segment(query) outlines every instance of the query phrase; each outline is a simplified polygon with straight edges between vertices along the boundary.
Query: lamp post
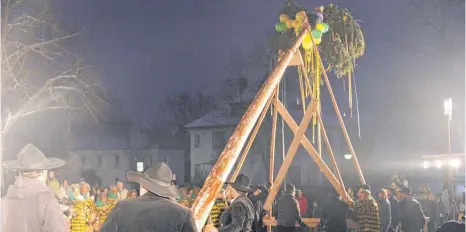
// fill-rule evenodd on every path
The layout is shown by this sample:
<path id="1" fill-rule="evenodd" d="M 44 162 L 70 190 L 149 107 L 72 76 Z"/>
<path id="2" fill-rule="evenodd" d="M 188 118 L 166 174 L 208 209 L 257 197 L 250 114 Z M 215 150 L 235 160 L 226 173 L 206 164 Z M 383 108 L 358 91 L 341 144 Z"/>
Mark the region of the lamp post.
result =
<path id="1" fill-rule="evenodd" d="M 452 110 L 452 98 L 446 98 L 448 99 L 444 99 L 444 115 L 447 116 L 448 134 L 448 155 L 450 159 L 451 157 L 451 132 Z M 450 204 L 450 214 L 449 212 L 450 218 L 448 219 L 452 219 L 454 220 L 456 218 L 455 213 L 454 207 L 452 207 L 455 203 L 453 196 L 453 182 L 452 165 L 448 165 L 447 172 L 447 178 L 446 182 L 448 185 L 448 193 Z"/>

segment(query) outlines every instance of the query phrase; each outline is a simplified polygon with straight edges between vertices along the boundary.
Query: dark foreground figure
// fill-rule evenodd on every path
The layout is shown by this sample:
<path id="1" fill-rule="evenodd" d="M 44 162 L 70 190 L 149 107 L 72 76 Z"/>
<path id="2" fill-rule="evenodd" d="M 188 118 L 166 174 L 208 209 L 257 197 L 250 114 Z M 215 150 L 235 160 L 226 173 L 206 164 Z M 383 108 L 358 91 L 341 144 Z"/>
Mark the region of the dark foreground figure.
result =
<path id="1" fill-rule="evenodd" d="M 133 172 L 129 172 L 127 176 L 129 181 L 138 183 L 148 192 L 137 198 L 121 201 L 115 206 L 105 222 L 102 226 L 100 232 L 150 232 L 154 231 L 175 232 L 192 232 L 197 231 L 194 219 L 191 210 L 177 203 L 174 199 L 179 196 L 177 188 L 171 184 L 172 178 L 172 173 L 169 167 L 164 163 L 157 163 L 143 173 Z"/>
<path id="2" fill-rule="evenodd" d="M 46 184 L 47 170 L 58 168 L 64 164 L 64 161 L 56 158 L 47 158 L 38 148 L 31 144 L 27 144 L 19 153 L 16 160 L 12 161 L 6 161 L 2 164 L 10 170 L 19 171 L 19 175 L 16 180 L 14 185 L 9 186 L 6 196 L 2 198 L 1 207 L 2 224 L 0 230 L 3 232 L 68 232 L 65 217 L 59 206 L 58 202 Z"/>

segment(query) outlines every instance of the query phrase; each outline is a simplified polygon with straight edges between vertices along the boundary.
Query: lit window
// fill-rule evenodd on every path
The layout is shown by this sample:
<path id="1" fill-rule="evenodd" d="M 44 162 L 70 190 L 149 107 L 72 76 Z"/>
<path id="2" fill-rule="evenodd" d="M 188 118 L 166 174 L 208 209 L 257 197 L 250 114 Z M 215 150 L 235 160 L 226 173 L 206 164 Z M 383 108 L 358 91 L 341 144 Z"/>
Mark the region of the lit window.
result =
<path id="1" fill-rule="evenodd" d="M 195 134 L 194 137 L 194 147 L 200 147 L 200 142 L 201 144 L 200 139 L 201 141 L 200 134 Z"/>
<path id="2" fill-rule="evenodd" d="M 81 158 L 81 162 L 84 167 L 85 167 L 86 160 L 84 156 L 79 157 Z"/>

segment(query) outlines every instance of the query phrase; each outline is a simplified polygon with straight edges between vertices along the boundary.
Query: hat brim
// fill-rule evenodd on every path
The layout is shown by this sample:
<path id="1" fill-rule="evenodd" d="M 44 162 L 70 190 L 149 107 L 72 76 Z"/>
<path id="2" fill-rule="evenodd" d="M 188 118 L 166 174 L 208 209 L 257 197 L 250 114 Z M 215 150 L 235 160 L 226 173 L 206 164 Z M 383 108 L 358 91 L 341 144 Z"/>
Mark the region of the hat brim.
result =
<path id="1" fill-rule="evenodd" d="M 66 161 L 57 158 L 51 157 L 45 160 L 41 165 L 34 167 L 29 167 L 21 166 L 16 160 L 4 161 L 3 164 L 6 168 L 11 170 L 20 171 L 45 170 L 49 170 L 58 168 L 64 165 Z"/>
<path id="2" fill-rule="evenodd" d="M 227 184 L 231 185 L 233 188 L 242 192 L 248 192 L 252 191 L 250 187 L 242 185 L 239 185 L 233 182 L 227 182 Z"/>
<path id="3" fill-rule="evenodd" d="M 159 196 L 163 197 L 172 198 L 176 198 L 180 196 L 178 189 L 173 185 L 169 185 L 159 181 L 153 179 L 146 175 L 146 174 L 138 172 L 131 171 L 127 173 L 127 177 L 128 181 L 132 182 L 136 182 L 144 187 L 149 191 Z"/>

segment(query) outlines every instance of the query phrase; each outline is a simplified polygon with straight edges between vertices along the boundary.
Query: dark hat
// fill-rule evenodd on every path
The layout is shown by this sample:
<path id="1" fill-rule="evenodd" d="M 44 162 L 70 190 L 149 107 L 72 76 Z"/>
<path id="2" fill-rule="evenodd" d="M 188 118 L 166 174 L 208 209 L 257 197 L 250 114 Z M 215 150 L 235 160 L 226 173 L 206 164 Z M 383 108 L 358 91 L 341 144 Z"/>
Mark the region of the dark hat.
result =
<path id="1" fill-rule="evenodd" d="M 381 189 L 383 189 L 388 190 L 392 192 L 395 192 L 394 188 L 393 188 L 389 186 L 386 186 Z"/>
<path id="2" fill-rule="evenodd" d="M 37 147 L 32 144 L 28 144 L 23 148 L 21 149 L 17 156 L 17 160 L 4 161 L 3 164 L 5 167 L 11 170 L 22 171 L 45 170 L 55 169 L 64 165 L 66 162 L 60 159 L 51 157 L 47 158 L 42 151 L 40 151 Z"/>
<path id="3" fill-rule="evenodd" d="M 366 184 L 362 184 L 364 185 L 359 186 L 359 190 L 360 189 L 371 191 L 371 189 L 370 185 Z"/>
<path id="4" fill-rule="evenodd" d="M 251 191 L 250 184 L 250 180 L 247 176 L 243 174 L 239 174 L 235 180 L 234 182 L 228 182 L 227 184 L 231 185 L 233 188 L 239 191 L 244 192 L 249 192 Z"/>
<path id="5" fill-rule="evenodd" d="M 151 192 L 159 196 L 170 198 L 171 197 L 179 197 L 179 192 L 177 188 L 172 183 L 172 177 L 173 175 L 171 169 L 164 163 L 160 162 L 154 164 L 148 169 L 144 173 L 136 172 L 132 171 L 128 172 L 127 177 L 128 181 L 138 183 Z"/>
<path id="6" fill-rule="evenodd" d="M 291 192 L 295 192 L 296 190 L 295 186 L 292 184 L 287 184 L 286 187 L 286 192 L 291 193 Z"/>
<path id="7" fill-rule="evenodd" d="M 401 193 L 407 195 L 411 195 L 411 189 L 407 187 L 403 186 L 401 186 Z"/>
<path id="8" fill-rule="evenodd" d="M 465 230 L 465 224 L 460 222 L 455 221 L 451 220 L 453 221 L 448 221 L 442 224 L 438 230 L 436 231 L 439 232 L 464 232 Z"/>

